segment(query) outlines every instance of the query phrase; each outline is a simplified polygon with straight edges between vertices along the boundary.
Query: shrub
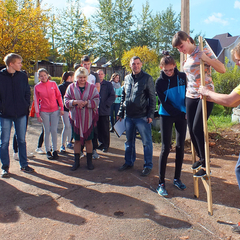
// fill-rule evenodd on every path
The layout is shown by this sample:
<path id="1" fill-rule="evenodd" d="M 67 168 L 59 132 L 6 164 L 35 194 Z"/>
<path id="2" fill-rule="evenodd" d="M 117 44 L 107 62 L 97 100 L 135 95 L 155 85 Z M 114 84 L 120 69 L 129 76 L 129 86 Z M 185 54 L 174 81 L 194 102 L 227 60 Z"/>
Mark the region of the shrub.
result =
<path id="1" fill-rule="evenodd" d="M 225 94 L 229 94 L 235 87 L 239 85 L 240 81 L 240 71 L 236 65 L 233 67 L 227 67 L 227 65 L 229 61 L 226 57 L 225 60 L 226 73 L 222 74 L 215 71 L 213 71 L 212 76 L 213 81 L 215 86 L 215 91 L 219 93 Z M 232 110 L 232 108 L 226 107 L 224 107 L 227 113 L 230 114 Z"/>

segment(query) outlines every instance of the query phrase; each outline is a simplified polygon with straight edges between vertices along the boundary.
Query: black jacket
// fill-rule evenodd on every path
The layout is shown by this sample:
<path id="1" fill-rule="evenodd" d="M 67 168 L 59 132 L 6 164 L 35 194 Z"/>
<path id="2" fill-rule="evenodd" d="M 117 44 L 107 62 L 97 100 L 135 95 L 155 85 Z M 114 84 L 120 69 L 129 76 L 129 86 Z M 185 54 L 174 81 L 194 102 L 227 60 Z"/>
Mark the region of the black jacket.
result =
<path id="1" fill-rule="evenodd" d="M 113 88 L 112 83 L 108 82 L 104 80 L 103 80 L 101 84 L 100 91 L 100 97 L 99 112 L 99 116 L 109 116 L 110 114 L 111 105 L 112 105 L 115 100 L 115 93 Z"/>
<path id="2" fill-rule="evenodd" d="M 142 71 L 135 76 L 132 74 L 130 74 L 125 77 L 120 106 L 118 114 L 119 117 L 124 118 L 124 110 L 127 117 L 134 118 L 146 117 L 154 119 L 154 113 L 156 105 L 156 98 L 154 84 L 152 77 L 148 74 Z"/>
<path id="3" fill-rule="evenodd" d="M 59 89 L 61 93 L 62 97 L 63 100 L 64 98 L 64 96 L 66 92 L 67 87 L 73 82 L 65 82 L 67 81 L 64 82 L 58 86 Z M 69 112 L 69 108 L 68 110 L 64 104 L 64 111 Z"/>
<path id="4" fill-rule="evenodd" d="M 30 87 L 28 83 L 28 79 L 27 75 L 23 72 L 19 71 L 17 71 L 13 74 L 8 73 L 8 72 L 5 68 L 0 71 L 0 117 L 5 118 L 15 118 L 21 117 L 25 115 L 28 115 L 29 111 L 30 101 Z"/>

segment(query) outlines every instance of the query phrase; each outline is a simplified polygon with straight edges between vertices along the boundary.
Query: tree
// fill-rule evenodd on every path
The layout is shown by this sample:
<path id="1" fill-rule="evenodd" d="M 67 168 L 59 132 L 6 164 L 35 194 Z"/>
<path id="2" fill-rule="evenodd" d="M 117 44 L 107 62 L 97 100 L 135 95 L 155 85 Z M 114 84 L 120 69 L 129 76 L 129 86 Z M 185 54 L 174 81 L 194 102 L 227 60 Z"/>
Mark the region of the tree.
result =
<path id="1" fill-rule="evenodd" d="M 179 54 L 177 50 L 173 48 L 171 44 L 172 40 L 172 38 L 176 32 L 180 30 L 180 14 L 176 15 L 176 14 L 173 10 L 171 5 L 165 10 L 167 11 L 163 11 L 160 13 L 156 13 L 152 20 L 154 24 L 153 23 L 154 29 L 154 40 L 155 38 L 154 45 L 154 49 L 155 47 L 157 54 L 161 54 L 163 50 L 168 50 L 172 56 L 173 56 L 177 59 L 179 59 Z"/>
<path id="2" fill-rule="evenodd" d="M 84 15 L 81 10 L 80 1 L 78 0 L 69 0 L 67 8 L 62 10 L 60 14 L 60 18 L 56 20 L 55 29 L 52 45 L 56 50 L 56 47 L 61 55 L 61 59 L 67 63 L 68 69 L 72 68 L 75 62 L 79 61 L 84 54 L 88 54 L 89 49 L 92 44 L 91 39 L 92 34 L 91 28 L 88 21 Z"/>
<path id="3" fill-rule="evenodd" d="M 95 47 L 97 50 L 96 52 L 97 54 L 106 56 L 108 59 L 112 61 L 112 65 L 115 66 L 120 65 L 122 56 L 124 50 L 129 49 L 130 45 L 131 28 L 133 24 L 132 19 L 132 10 L 133 12 L 132 4 L 132 0 L 116 0 L 114 4 L 111 0 L 99 0 L 99 8 L 94 18 L 94 22 L 97 29 L 96 32 L 97 39 L 97 43 Z"/>
<path id="4" fill-rule="evenodd" d="M 126 70 L 130 72 L 131 70 L 129 65 L 130 61 L 133 56 L 139 56 L 143 64 L 143 70 L 149 73 L 150 75 L 151 68 L 155 68 L 158 64 L 158 57 L 157 53 L 153 50 L 150 50 L 147 46 L 143 46 L 141 47 L 135 47 L 128 51 L 124 51 L 122 59 L 122 67 L 123 65 L 126 69 Z"/>
<path id="5" fill-rule="evenodd" d="M 144 46 L 153 47 L 154 37 L 153 30 L 152 11 L 150 11 L 150 6 L 148 1 L 147 0 L 145 6 L 143 3 L 142 8 L 142 12 L 140 15 L 140 17 L 136 17 L 136 22 L 137 24 L 136 29 L 132 35 L 133 37 L 132 36 L 131 46 Z"/>
<path id="6" fill-rule="evenodd" d="M 48 22 L 48 18 L 46 16 L 46 12 L 39 7 L 35 7 L 35 3 L 31 0 L 27 1 L 9 0 L 0 0 L 0 55 L 1 61 L 7 53 L 14 52 L 19 54 L 23 57 L 24 63 L 24 68 L 29 72 L 31 72 L 31 61 L 35 61 L 37 59 L 45 59 L 48 55 L 50 47 L 48 41 L 45 37 L 44 29 L 45 29 Z"/>

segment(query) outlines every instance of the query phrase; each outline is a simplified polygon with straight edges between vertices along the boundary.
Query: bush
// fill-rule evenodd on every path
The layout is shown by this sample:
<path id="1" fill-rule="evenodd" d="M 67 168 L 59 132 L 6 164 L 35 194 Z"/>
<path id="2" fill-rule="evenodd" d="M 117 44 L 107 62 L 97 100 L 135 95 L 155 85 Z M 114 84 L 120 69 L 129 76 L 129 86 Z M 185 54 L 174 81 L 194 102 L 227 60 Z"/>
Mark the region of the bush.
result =
<path id="1" fill-rule="evenodd" d="M 226 57 L 225 61 L 226 73 L 222 74 L 215 71 L 213 71 L 212 76 L 213 81 L 215 86 L 215 91 L 219 93 L 226 94 L 227 94 L 231 93 L 233 89 L 239 85 L 240 79 L 240 70 L 239 70 L 237 65 L 236 65 L 233 67 L 226 67 L 229 61 Z M 232 108 L 226 107 L 224 107 L 227 113 L 229 114 L 232 112 Z"/>

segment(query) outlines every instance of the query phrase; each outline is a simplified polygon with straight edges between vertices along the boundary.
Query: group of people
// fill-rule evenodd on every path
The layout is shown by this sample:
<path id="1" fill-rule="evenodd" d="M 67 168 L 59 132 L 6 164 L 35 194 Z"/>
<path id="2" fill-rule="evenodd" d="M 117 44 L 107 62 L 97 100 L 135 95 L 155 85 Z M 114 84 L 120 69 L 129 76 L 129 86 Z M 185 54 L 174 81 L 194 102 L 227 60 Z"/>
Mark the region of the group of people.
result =
<path id="1" fill-rule="evenodd" d="M 74 163 L 70 170 L 74 171 L 79 168 L 84 146 L 86 147 L 87 167 L 90 171 L 94 169 L 92 158 L 98 158 L 97 149 L 107 153 L 110 143 L 110 132 L 114 131 L 114 125 L 117 120 L 125 122 L 126 135 L 125 150 L 125 162 L 118 171 L 124 171 L 133 167 L 136 159 L 135 140 L 137 131 L 141 136 L 144 152 L 144 163 L 141 175 L 146 176 L 150 174 L 153 166 L 152 160 L 153 150 L 151 130 L 151 124 L 153 120 L 156 106 L 156 93 L 160 102 L 158 111 L 160 118 L 162 147 L 159 159 L 159 185 L 156 190 L 160 196 L 168 196 L 165 184 L 165 176 L 167 161 L 171 146 L 173 124 L 176 131 L 176 147 L 175 170 L 173 184 L 182 191 L 187 187 L 181 180 L 181 170 L 184 157 L 184 145 L 187 125 L 189 129 L 191 139 L 199 160 L 192 165 L 192 169 L 197 170 L 194 177 L 202 177 L 206 176 L 203 123 L 202 114 L 202 103 L 201 99 L 203 95 L 207 96 L 207 118 L 211 113 L 213 106 L 213 102 L 227 106 L 237 106 L 240 102 L 240 89 L 239 85 L 230 95 L 219 94 L 214 92 L 214 86 L 211 76 L 211 67 L 221 73 L 225 72 L 224 64 L 217 60 L 207 47 L 201 52 L 192 38 L 182 30 L 173 35 L 172 46 L 188 56 L 183 64 L 183 72 L 178 71 L 174 58 L 167 52 L 163 52 L 163 56 L 160 62 L 160 75 L 155 84 L 151 76 L 142 70 L 142 60 L 137 56 L 131 57 L 130 66 L 132 72 L 125 77 L 123 86 L 121 87 L 119 74 L 113 73 L 110 82 L 104 80 L 105 74 L 103 70 L 98 70 L 96 74 L 90 70 L 91 64 L 89 56 L 83 56 L 80 64 L 75 65 L 75 72 L 65 72 L 62 77 L 62 82 L 58 87 L 55 82 L 50 80 L 46 69 L 38 69 L 38 75 L 40 82 L 34 86 L 34 104 L 37 120 L 43 124 L 45 149 L 48 159 L 58 159 L 57 142 L 57 128 L 60 114 L 63 122 L 63 127 L 60 152 L 65 152 L 67 148 L 74 148 Z M 12 53 L 3 58 L 7 67 L 0 72 L 0 132 L 1 136 L 0 151 L 2 166 L 2 177 L 9 177 L 9 154 L 8 150 L 9 140 L 12 123 L 14 123 L 19 149 L 19 160 L 22 170 L 29 173 L 35 170 L 27 165 L 26 144 L 25 138 L 30 99 L 30 89 L 26 73 L 21 71 L 22 59 L 19 55 Z M 232 56 L 237 65 L 240 66 L 240 43 L 232 50 Z M 200 60 L 204 61 L 205 87 L 201 87 L 200 74 Z M 240 156 L 236 168 L 237 181 L 240 187 Z M 74 138 L 74 146 L 71 142 Z M 50 134 L 52 140 L 50 145 Z"/>

